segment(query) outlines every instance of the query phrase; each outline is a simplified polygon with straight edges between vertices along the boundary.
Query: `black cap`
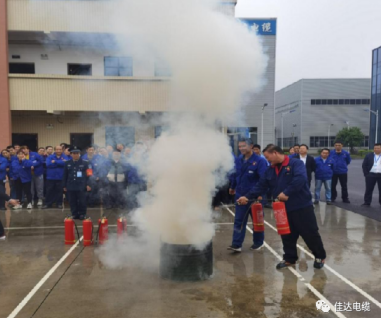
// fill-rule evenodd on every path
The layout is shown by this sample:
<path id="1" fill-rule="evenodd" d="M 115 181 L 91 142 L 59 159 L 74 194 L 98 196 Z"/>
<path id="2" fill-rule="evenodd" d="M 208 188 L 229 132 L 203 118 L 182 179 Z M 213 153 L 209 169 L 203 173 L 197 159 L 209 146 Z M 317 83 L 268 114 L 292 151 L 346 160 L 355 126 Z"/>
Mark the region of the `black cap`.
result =
<path id="1" fill-rule="evenodd" d="M 75 146 L 70 149 L 70 153 L 80 153 L 81 151 L 81 149 L 80 149 Z"/>

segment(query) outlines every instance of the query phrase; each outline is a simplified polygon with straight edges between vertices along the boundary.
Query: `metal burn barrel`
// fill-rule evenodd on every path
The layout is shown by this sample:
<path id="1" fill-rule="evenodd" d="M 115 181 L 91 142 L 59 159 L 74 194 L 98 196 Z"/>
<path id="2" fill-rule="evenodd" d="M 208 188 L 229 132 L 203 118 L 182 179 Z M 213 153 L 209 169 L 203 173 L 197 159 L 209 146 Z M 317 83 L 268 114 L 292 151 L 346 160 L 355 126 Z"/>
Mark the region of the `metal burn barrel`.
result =
<path id="1" fill-rule="evenodd" d="M 161 278 L 177 281 L 199 281 L 208 279 L 213 273 L 213 249 L 212 240 L 201 250 L 192 245 L 172 244 L 163 242 L 161 246 L 160 272 Z"/>

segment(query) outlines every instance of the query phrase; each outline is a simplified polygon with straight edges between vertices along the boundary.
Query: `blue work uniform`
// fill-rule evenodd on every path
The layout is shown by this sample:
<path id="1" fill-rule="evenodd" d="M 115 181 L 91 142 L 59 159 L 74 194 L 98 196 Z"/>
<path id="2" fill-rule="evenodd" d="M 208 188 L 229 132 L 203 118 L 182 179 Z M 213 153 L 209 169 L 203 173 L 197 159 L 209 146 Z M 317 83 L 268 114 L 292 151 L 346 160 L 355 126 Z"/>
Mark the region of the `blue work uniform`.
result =
<path id="1" fill-rule="evenodd" d="M 247 161 L 242 155 L 235 160 L 235 170 L 232 187 L 236 192 L 235 197 L 235 201 L 250 191 L 257 183 L 264 174 L 267 169 L 267 161 L 254 153 Z M 235 212 L 234 229 L 233 234 L 232 245 L 238 247 L 242 247 L 246 232 L 246 227 L 249 215 L 251 215 L 251 203 L 244 205 L 238 205 L 236 202 Z M 264 239 L 264 232 L 253 232 L 253 243 L 257 246 L 262 246 Z"/>
<path id="2" fill-rule="evenodd" d="M 5 185 L 7 181 L 6 179 L 7 175 L 7 170 L 9 167 L 9 162 L 7 158 L 1 156 L 0 159 L 0 193 L 4 195 L 6 192 Z M 1 209 L 5 209 L 5 200 L 0 199 L 0 207 Z"/>
<path id="3" fill-rule="evenodd" d="M 320 195 L 322 184 L 325 187 L 326 201 L 329 202 L 331 201 L 332 181 L 334 166 L 334 162 L 332 158 L 328 158 L 324 160 L 320 157 L 315 158 L 316 165 L 315 174 L 315 201 L 320 201 Z"/>
<path id="4" fill-rule="evenodd" d="M 65 162 L 63 177 L 63 182 L 62 184 L 63 188 L 66 188 L 69 195 L 69 201 L 71 209 L 72 216 L 75 218 L 81 218 L 85 217 L 87 210 L 87 204 L 86 200 L 87 186 L 89 185 L 89 181 L 86 172 L 88 168 L 88 163 L 80 158 L 79 160 L 75 161 L 73 159 Z"/>
<path id="5" fill-rule="evenodd" d="M 332 201 L 335 201 L 337 197 L 337 192 L 336 187 L 339 180 L 342 188 L 342 197 L 343 201 L 347 201 L 349 196 L 348 191 L 347 182 L 348 184 L 348 166 L 351 162 L 351 156 L 347 151 L 343 150 L 339 153 L 336 152 L 336 150 L 331 150 L 329 158 L 334 161 L 334 167 L 332 179 Z"/>
<path id="6" fill-rule="evenodd" d="M 57 157 L 57 155 L 53 154 L 47 157 L 46 162 L 46 195 L 45 206 L 51 207 L 54 202 L 58 207 L 62 206 L 63 197 L 62 188 L 62 181 L 64 172 L 65 162 L 69 160 L 63 153 Z"/>
<path id="7" fill-rule="evenodd" d="M 256 185 L 245 196 L 249 199 L 254 199 L 261 195 L 266 189 L 270 188 L 274 198 L 278 197 L 282 192 L 289 197 L 285 204 L 287 214 L 291 233 L 286 235 L 281 235 L 284 252 L 283 259 L 288 262 L 294 263 L 298 260 L 297 245 L 297 241 L 300 235 L 316 258 L 325 259 L 326 253 L 318 229 L 316 218 L 312 204 L 312 199 L 310 190 L 308 184 L 307 174 L 304 164 L 301 160 L 285 156 L 283 163 L 279 165 L 268 168 L 264 175 Z"/>

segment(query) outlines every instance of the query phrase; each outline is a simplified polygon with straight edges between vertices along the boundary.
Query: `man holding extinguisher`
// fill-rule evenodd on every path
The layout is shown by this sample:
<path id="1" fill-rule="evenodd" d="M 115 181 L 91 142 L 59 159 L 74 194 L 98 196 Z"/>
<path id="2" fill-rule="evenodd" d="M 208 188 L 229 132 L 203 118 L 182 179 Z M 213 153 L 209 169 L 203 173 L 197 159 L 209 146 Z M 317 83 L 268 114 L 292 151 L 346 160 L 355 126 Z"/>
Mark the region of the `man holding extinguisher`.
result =
<path id="1" fill-rule="evenodd" d="M 231 178 L 231 187 L 228 192 L 232 195 L 235 195 L 236 200 L 253 188 L 259 180 L 261 176 L 263 176 L 267 168 L 267 163 L 265 159 L 255 154 L 252 148 L 253 144 L 252 140 L 248 138 L 249 139 L 241 139 L 238 144 L 241 155 L 235 161 L 235 170 Z M 235 252 L 241 252 L 246 230 L 245 230 L 249 215 L 251 215 L 251 205 L 248 203 L 240 205 L 236 204 L 233 236 L 232 245 L 227 248 Z M 253 245 L 251 246 L 251 250 L 258 250 L 263 247 L 264 239 L 264 232 L 258 232 L 254 231 L 253 236 Z"/>
<path id="2" fill-rule="evenodd" d="M 281 235 L 284 250 L 283 261 L 276 265 L 276 269 L 282 269 L 295 264 L 298 259 L 297 248 L 297 239 L 301 236 L 315 257 L 314 268 L 321 269 L 325 264 L 326 254 L 321 237 L 318 230 L 317 220 L 315 215 L 305 167 L 302 161 L 298 159 L 290 158 L 284 154 L 283 150 L 279 147 L 274 145 L 270 145 L 263 151 L 266 158 L 271 164 L 271 166 L 257 184 L 244 196 L 240 197 L 237 201 L 238 204 L 245 205 L 251 200 L 259 197 L 270 187 L 273 197 L 285 203 L 289 225 L 291 234 Z"/>

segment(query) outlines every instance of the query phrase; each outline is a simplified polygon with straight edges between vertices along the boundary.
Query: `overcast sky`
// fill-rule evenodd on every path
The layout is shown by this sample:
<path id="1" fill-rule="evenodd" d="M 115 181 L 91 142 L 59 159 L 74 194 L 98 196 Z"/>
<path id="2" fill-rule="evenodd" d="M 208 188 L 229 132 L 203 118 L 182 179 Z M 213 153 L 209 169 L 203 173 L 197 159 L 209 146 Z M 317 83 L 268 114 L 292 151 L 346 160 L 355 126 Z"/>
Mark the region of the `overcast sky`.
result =
<path id="1" fill-rule="evenodd" d="M 236 17 L 278 17 L 277 46 L 276 90 L 278 90 L 303 78 L 371 78 L 371 61 L 372 49 L 381 46 L 381 0 L 238 0 L 236 11 Z"/>

